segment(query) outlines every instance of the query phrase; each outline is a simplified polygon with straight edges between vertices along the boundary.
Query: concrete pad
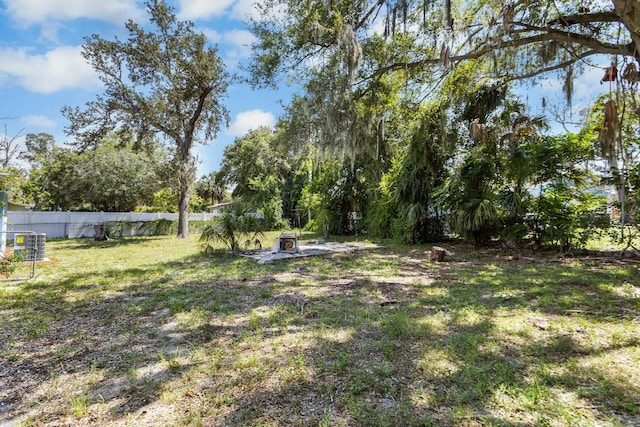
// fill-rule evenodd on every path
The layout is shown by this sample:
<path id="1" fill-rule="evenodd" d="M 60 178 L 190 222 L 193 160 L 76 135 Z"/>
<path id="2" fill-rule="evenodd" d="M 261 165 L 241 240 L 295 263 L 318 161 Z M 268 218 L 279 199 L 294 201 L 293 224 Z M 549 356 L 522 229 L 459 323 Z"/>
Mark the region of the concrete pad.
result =
<path id="1" fill-rule="evenodd" d="M 258 264 L 265 264 L 280 260 L 330 254 L 338 253 L 351 252 L 360 250 L 379 249 L 381 246 L 368 243 L 354 242 L 339 242 L 309 243 L 299 242 L 297 252 L 291 251 L 287 251 L 275 252 L 271 249 L 255 251 L 248 251 L 240 253 L 238 255 L 256 259 Z"/>

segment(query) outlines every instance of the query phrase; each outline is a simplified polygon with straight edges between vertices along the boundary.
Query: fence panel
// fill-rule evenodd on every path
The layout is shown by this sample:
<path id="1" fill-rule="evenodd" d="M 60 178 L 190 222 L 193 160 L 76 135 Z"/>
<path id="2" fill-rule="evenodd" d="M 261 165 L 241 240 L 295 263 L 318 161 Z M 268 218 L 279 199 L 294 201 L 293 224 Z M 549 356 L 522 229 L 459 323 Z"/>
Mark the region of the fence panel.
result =
<path id="1" fill-rule="evenodd" d="M 130 222 L 135 223 L 155 221 L 163 219 L 168 220 L 178 220 L 178 213 L 172 213 L 93 212 L 41 212 L 31 211 L 21 212 L 8 211 L 7 216 L 7 231 L 20 230 L 29 230 L 39 234 L 44 233 L 49 238 L 71 238 L 94 237 L 94 225 L 112 222 Z M 210 213 L 189 214 L 190 221 L 200 220 L 207 221 L 216 214 Z M 137 227 L 133 226 L 128 230 L 124 230 L 123 235 L 135 235 Z"/>

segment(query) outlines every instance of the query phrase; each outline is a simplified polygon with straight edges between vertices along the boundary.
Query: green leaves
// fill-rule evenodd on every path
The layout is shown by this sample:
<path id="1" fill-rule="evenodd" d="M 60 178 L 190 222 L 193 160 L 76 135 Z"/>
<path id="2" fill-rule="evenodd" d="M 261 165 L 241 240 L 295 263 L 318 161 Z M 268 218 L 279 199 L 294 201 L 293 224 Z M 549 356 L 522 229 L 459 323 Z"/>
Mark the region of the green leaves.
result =
<path id="1" fill-rule="evenodd" d="M 131 145 L 122 147 L 112 138 L 108 138 L 95 150 L 79 152 L 72 149 L 55 145 L 46 134 L 29 136 L 27 146 L 34 148 L 26 158 L 30 161 L 29 186 L 24 189 L 36 203 L 36 209 L 79 209 L 105 211 L 134 211 L 138 206 L 151 203 L 151 195 L 167 184 L 163 175 L 163 169 L 168 167 L 165 153 L 160 150 L 152 154 L 133 151 Z"/>
<path id="2" fill-rule="evenodd" d="M 206 249 L 212 242 L 221 242 L 227 246 L 232 252 L 240 251 L 253 245 L 262 235 L 260 220 L 256 212 L 247 205 L 241 202 L 234 202 L 224 207 L 221 211 L 219 215 L 213 217 L 208 225 L 204 228 L 200 237 L 201 246 Z"/>
<path id="3" fill-rule="evenodd" d="M 216 135 L 222 123 L 228 122 L 228 111 L 221 103 L 230 81 L 216 48 L 208 46 L 204 35 L 195 31 L 192 21 L 178 21 L 173 9 L 164 0 L 148 0 L 146 4 L 152 26 L 149 31 L 131 20 L 125 24 L 130 36 L 125 40 L 108 41 L 96 34 L 85 38 L 83 55 L 100 76 L 105 88 L 104 94 L 85 105 L 84 109 L 64 107 L 63 113 L 71 123 L 65 129 L 67 133 L 76 137 L 76 144 L 84 148 L 97 145 L 106 134 L 113 131 L 116 135 L 134 139 L 139 146 L 147 144 L 161 134 L 174 144 L 178 164 L 176 180 L 179 196 L 179 218 L 178 236 L 188 237 L 188 208 L 194 178 L 192 148 L 195 143 L 204 143 Z"/>

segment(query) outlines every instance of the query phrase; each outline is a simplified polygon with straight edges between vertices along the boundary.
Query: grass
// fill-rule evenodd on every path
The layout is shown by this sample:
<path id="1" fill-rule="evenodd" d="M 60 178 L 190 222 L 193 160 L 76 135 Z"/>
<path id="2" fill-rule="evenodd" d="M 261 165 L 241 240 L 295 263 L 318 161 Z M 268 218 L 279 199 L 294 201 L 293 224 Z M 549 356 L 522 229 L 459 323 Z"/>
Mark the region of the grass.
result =
<path id="1" fill-rule="evenodd" d="M 442 264 L 428 261 L 429 246 L 390 246 L 375 251 L 302 259 L 261 266 L 254 261 L 217 251 L 209 256 L 199 253 L 196 236 L 188 241 L 165 237 L 126 238 L 98 243 L 87 239 L 47 241 L 47 254 L 53 261 L 38 265 L 34 280 L 0 282 L 0 425 L 91 425 L 450 426 L 640 426 L 640 277 L 638 260 L 596 256 L 562 258 L 529 253 L 506 253 L 452 244 L 455 256 Z"/>

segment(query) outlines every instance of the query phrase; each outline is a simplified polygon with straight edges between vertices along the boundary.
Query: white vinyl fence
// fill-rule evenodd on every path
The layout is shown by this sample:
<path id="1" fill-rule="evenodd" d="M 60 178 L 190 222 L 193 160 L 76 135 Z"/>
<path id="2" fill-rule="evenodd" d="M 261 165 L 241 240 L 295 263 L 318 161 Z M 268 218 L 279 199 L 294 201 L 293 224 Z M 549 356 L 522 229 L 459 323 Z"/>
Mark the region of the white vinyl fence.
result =
<path id="1" fill-rule="evenodd" d="M 160 220 L 178 220 L 178 213 L 130 213 L 98 212 L 38 212 L 32 211 L 20 212 L 8 211 L 7 216 L 7 231 L 32 231 L 39 234 L 44 233 L 47 239 L 54 238 L 71 238 L 94 237 L 94 225 L 101 224 L 107 225 L 111 223 L 131 223 L 131 226 L 124 228 L 122 235 L 131 236 L 139 233 L 141 229 L 140 224 Z M 189 221 L 199 220 L 207 221 L 217 214 L 211 213 L 189 214 Z"/>

